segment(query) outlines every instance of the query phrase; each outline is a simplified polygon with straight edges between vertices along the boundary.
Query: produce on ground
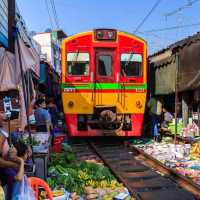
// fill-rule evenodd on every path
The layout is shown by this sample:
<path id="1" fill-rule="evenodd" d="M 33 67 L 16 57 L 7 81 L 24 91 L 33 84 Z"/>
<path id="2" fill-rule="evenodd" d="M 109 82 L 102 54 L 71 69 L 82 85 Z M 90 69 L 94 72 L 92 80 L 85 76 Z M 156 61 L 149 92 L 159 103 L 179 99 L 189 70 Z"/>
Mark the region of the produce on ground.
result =
<path id="1" fill-rule="evenodd" d="M 75 192 L 78 194 L 83 194 L 85 186 L 91 186 L 96 188 L 98 187 L 105 188 L 109 187 L 110 188 L 124 187 L 122 185 L 118 183 L 108 169 L 104 166 L 96 164 L 84 162 L 79 162 L 81 163 L 76 163 L 64 165 L 60 164 L 53 165 L 49 167 L 49 174 L 51 174 L 51 178 L 48 179 L 48 183 L 52 189 L 56 188 L 56 186 L 64 187 L 65 188 L 70 192 Z M 64 161 L 60 161 L 60 163 L 62 162 Z"/>
<path id="2" fill-rule="evenodd" d="M 198 142 L 197 142 L 193 145 L 191 153 L 192 153 L 192 156 L 196 157 L 200 157 L 200 141 Z"/>
<path id="3" fill-rule="evenodd" d="M 50 159 L 48 171 L 49 177 L 46 181 L 54 192 L 54 196 L 62 192 L 58 189 L 63 188 L 67 190 L 67 191 L 71 193 L 71 199 L 76 200 L 80 199 L 80 195 L 85 197 L 85 199 L 102 199 L 107 200 L 111 199 L 111 196 L 118 194 L 121 192 L 125 192 L 125 189 L 122 184 L 119 183 L 109 170 L 109 169 L 100 163 L 96 162 L 90 162 L 82 161 L 78 162 L 75 155 L 72 153 L 70 148 L 66 146 L 68 152 L 64 152 L 59 154 L 51 154 Z"/>
<path id="4" fill-rule="evenodd" d="M 99 198 L 97 199 L 107 200 L 111 200 L 117 195 L 122 192 L 124 192 L 124 188 L 123 187 L 121 188 L 117 188 L 113 189 L 107 188 L 101 189 L 103 188 L 97 188 L 95 189 L 91 187 L 86 187 L 84 191 L 84 195 L 86 199 L 87 200 L 94 199 Z M 130 200 L 131 200 L 130 196 L 129 199 Z M 127 198 L 126 200 L 128 200 Z"/>
<path id="5" fill-rule="evenodd" d="M 142 144 L 141 142 L 139 145 L 135 145 L 146 153 L 150 155 L 172 169 L 176 170 L 176 172 L 189 178 L 193 180 L 195 183 L 200 185 L 200 141 L 192 145 L 188 144 L 181 143 L 177 144 L 170 143 L 169 137 L 168 139 L 164 139 L 162 143 Z"/>
<path id="6" fill-rule="evenodd" d="M 88 186 L 89 187 L 85 187 L 84 194 L 84 199 L 89 200 L 97 199 L 106 200 L 111 200 L 117 195 L 120 193 L 124 192 L 124 188 L 119 188 L 113 189 L 107 188 L 101 189 L 103 188 L 95 188 Z M 77 193 L 72 193 L 70 196 L 70 200 L 76 200 L 80 199 L 80 195 L 76 194 Z M 135 199 L 131 197 L 127 194 L 127 197 L 123 200 L 135 200 Z"/>

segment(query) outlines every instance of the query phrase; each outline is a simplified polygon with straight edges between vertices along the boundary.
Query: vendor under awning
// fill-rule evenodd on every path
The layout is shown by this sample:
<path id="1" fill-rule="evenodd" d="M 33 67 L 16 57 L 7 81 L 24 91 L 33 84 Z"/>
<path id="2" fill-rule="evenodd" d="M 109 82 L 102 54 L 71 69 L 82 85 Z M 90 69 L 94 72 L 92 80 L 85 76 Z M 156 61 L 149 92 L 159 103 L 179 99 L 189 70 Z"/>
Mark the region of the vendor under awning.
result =
<path id="1" fill-rule="evenodd" d="M 168 100 L 166 101 L 170 106 L 174 105 L 176 126 L 175 127 L 176 133 L 177 131 L 178 105 L 180 101 L 182 105 L 182 114 L 183 128 L 187 127 L 189 120 L 189 110 L 192 106 L 190 105 L 193 100 L 191 100 L 192 94 L 195 90 L 200 90 L 200 64 L 199 60 L 200 54 L 200 32 L 194 35 L 183 40 L 179 41 L 160 51 L 149 57 L 150 63 L 150 69 L 151 71 L 150 76 L 150 80 L 152 91 L 155 95 L 164 95 L 162 96 Z M 199 113 L 200 109 L 197 109 L 198 114 Z M 198 104 L 200 102 L 195 102 Z M 200 119 L 199 124 L 200 126 Z"/>

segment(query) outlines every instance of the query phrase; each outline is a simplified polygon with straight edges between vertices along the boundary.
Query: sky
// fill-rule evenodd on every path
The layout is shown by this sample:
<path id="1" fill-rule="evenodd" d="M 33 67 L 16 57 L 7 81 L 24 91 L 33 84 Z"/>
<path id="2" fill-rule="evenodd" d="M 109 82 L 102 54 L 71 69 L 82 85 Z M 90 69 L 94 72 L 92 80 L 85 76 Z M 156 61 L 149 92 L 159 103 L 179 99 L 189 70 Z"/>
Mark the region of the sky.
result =
<path id="1" fill-rule="evenodd" d="M 59 22 L 59 26 L 69 35 L 97 28 L 113 28 L 132 33 L 134 32 L 136 28 L 141 22 L 150 10 L 157 0 L 54 0 Z M 200 30 L 200 5 L 200 0 L 162 0 L 158 6 L 145 22 L 136 34 L 147 41 L 149 54 L 154 53 L 162 48 L 166 48 L 169 44 L 194 34 Z M 16 0 L 21 13 L 25 21 L 29 31 L 43 32 L 48 28 L 55 28 L 55 25 L 52 25 L 45 2 L 46 1 L 50 2 L 50 0 Z M 192 24 L 199 24 L 199 25 L 185 28 L 178 28 L 174 30 L 162 31 L 158 31 L 154 30 L 169 27 Z M 186 6 L 188 2 L 195 2 L 192 6 Z M 167 13 L 173 13 L 167 17 L 166 16 Z M 52 10 L 50 10 L 51 16 L 53 17 Z M 147 32 L 153 29 L 154 31 L 152 32 Z M 178 12 L 172 12 L 178 10 Z M 49 6 L 51 8 L 50 3 Z"/>

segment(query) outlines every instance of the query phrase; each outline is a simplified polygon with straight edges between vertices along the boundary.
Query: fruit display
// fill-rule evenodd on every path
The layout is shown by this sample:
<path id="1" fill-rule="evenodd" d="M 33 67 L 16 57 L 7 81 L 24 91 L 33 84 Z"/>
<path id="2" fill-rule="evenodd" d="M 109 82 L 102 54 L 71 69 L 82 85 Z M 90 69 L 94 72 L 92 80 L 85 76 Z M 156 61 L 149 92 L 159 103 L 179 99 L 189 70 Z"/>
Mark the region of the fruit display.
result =
<path id="1" fill-rule="evenodd" d="M 54 189 L 58 186 L 64 187 L 66 189 L 70 192 L 75 192 L 78 194 L 83 194 L 84 190 L 85 187 L 90 186 L 95 188 L 99 187 L 104 188 L 108 187 L 109 188 L 113 188 L 122 187 L 122 185 L 115 180 L 115 178 L 105 166 L 92 163 L 88 163 L 81 161 L 83 162 L 64 165 L 59 164 L 49 167 L 49 173 L 51 177 L 51 178 L 46 179 L 49 185 L 52 189 Z"/>
<path id="2" fill-rule="evenodd" d="M 111 173 L 108 168 L 101 163 L 93 159 L 92 162 L 85 160 L 77 161 L 76 157 L 71 150 L 70 146 L 66 146 L 67 151 L 59 154 L 51 154 L 49 163 L 48 170 L 49 177 L 47 178 L 47 182 L 53 191 L 54 197 L 63 195 L 64 191 L 60 188 L 63 188 L 70 193 L 69 199 L 74 200 L 84 199 L 89 200 L 99 199 L 110 200 L 114 198 L 117 195 L 121 193 L 126 193 L 128 198 L 130 196 L 128 192 L 124 186 L 116 180 L 116 179 Z M 130 198 L 126 200 L 131 200 Z"/>
<path id="3" fill-rule="evenodd" d="M 200 157 L 200 141 L 198 142 L 196 142 L 192 147 L 192 151 L 191 152 L 192 156 L 196 157 Z"/>

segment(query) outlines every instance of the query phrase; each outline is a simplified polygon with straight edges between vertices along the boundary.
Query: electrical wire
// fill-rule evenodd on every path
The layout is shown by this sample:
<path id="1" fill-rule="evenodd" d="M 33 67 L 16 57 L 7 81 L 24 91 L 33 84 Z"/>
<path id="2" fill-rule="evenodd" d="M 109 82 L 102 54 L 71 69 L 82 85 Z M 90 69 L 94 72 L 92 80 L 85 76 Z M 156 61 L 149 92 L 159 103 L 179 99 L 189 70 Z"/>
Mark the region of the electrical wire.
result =
<path id="1" fill-rule="evenodd" d="M 142 26 L 149 17 L 157 7 L 160 3 L 162 0 L 157 0 L 156 2 L 148 13 L 143 19 L 141 22 L 136 28 L 134 32 L 134 34 L 137 33 Z"/>
<path id="2" fill-rule="evenodd" d="M 174 30 L 182 28 L 194 27 L 195 26 L 200 26 L 200 22 L 192 24 L 178 25 L 180 26 L 165 27 L 167 28 L 153 29 L 144 31 L 141 33 L 151 33 L 158 32 L 167 31 Z"/>
<path id="3" fill-rule="evenodd" d="M 48 14 L 51 26 L 52 30 L 54 27 L 54 25 L 53 20 L 51 16 L 50 10 L 48 2 L 48 0 L 45 0 L 45 3 Z"/>
<path id="4" fill-rule="evenodd" d="M 188 2 L 184 5 L 180 7 L 179 7 L 174 10 L 170 12 L 165 14 L 164 16 L 167 18 L 167 17 L 172 16 L 177 13 L 189 7 L 193 6 L 193 4 L 197 3 L 199 1 L 200 1 L 200 0 L 194 0 L 192 1 L 193 0 L 188 0 Z"/>
<path id="5" fill-rule="evenodd" d="M 54 0 L 50 0 L 50 2 L 52 9 L 54 17 L 55 25 L 56 23 L 56 28 L 59 29 L 59 21 L 56 9 Z"/>

